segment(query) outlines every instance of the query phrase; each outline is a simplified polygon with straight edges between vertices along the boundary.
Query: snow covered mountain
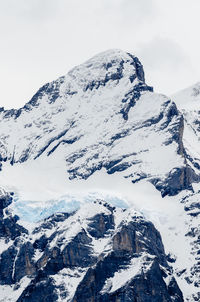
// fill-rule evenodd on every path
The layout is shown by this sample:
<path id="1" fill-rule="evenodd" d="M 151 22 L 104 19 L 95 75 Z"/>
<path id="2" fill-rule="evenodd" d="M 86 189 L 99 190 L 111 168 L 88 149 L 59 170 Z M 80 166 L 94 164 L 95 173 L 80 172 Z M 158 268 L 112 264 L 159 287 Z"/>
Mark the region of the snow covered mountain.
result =
<path id="1" fill-rule="evenodd" d="M 72 69 L 67 75 L 43 86 L 23 108 L 10 110 L 0 109 L 0 158 L 1 162 L 0 183 L 7 191 L 13 191 L 13 196 L 2 190 L 0 202 L 0 301 L 130 301 L 140 302 L 188 301 L 200 301 L 199 227 L 198 216 L 200 212 L 199 198 L 200 192 L 199 120 L 200 88 L 198 84 L 169 98 L 153 92 L 153 88 L 146 84 L 142 65 L 136 56 L 117 50 L 110 50 L 94 57 L 85 63 Z M 94 201 L 100 198 L 108 202 Z"/>
<path id="2" fill-rule="evenodd" d="M 175 104 L 166 97 L 152 92 L 152 88 L 145 84 L 143 67 L 136 57 L 118 50 L 111 50 L 97 56 L 70 71 L 67 75 L 42 87 L 23 108 L 16 110 L 0 111 L 0 152 L 2 161 L 9 161 L 12 165 L 34 159 L 43 158 L 46 162 L 49 157 L 62 157 L 61 165 L 66 164 L 66 177 L 71 179 L 78 178 L 86 179 L 96 171 L 105 168 L 109 174 L 120 172 L 122 176 L 133 182 L 146 178 L 154 184 L 163 194 L 173 195 L 185 188 L 190 189 L 191 183 L 197 181 L 199 178 L 184 156 L 182 143 L 183 123 L 183 117 L 178 111 Z"/>

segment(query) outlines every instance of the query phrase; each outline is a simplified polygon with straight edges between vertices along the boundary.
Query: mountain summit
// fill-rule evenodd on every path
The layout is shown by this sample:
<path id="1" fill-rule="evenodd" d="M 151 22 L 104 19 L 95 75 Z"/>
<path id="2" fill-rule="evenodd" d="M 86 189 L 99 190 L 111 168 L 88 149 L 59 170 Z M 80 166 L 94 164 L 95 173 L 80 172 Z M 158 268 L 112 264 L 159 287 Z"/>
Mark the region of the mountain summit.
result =
<path id="1" fill-rule="evenodd" d="M 49 157 L 63 158 L 62 164 L 66 166 L 66 177 L 73 179 L 88 179 L 96 170 L 106 169 L 108 174 L 119 173 L 133 183 L 145 178 L 155 185 L 157 189 L 161 191 L 162 195 L 173 195 L 184 189 L 192 189 L 192 183 L 198 181 L 199 178 L 185 156 L 182 139 L 183 129 L 183 116 L 177 109 L 176 105 L 168 98 L 162 95 L 154 93 L 152 88 L 145 83 L 143 67 L 138 59 L 132 55 L 118 50 L 110 50 L 94 57 L 85 63 L 72 69 L 67 75 L 43 86 L 23 108 L 16 110 L 0 111 L 0 147 L 1 161 L 7 161 L 12 165 L 33 159 L 36 160 L 42 157 L 47 162 Z"/>
<path id="2" fill-rule="evenodd" d="M 0 301 L 24 302 L 33 301 L 104 302 L 109 301 L 118 302 L 187 302 L 200 301 L 199 237 L 200 160 L 199 147 L 199 110 L 196 106 L 199 98 L 199 86 L 197 85 L 170 98 L 153 92 L 153 88 L 146 84 L 143 67 L 138 58 L 131 54 L 118 50 L 110 50 L 99 54 L 81 65 L 74 68 L 66 75 L 42 87 L 23 108 L 8 110 L 0 109 L 0 160 L 1 164 L 0 185 L 4 187 L 0 192 Z"/>

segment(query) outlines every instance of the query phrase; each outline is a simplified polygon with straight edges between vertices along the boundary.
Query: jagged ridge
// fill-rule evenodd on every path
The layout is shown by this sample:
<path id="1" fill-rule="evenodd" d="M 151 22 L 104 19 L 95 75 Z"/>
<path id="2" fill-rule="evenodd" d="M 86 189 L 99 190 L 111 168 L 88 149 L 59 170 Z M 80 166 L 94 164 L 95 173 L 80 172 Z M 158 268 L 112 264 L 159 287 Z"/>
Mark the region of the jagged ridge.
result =
<path id="1" fill-rule="evenodd" d="M 23 108 L 18 110 L 0 111 L 0 149 L 1 161 L 9 161 L 11 165 L 22 163 L 31 159 L 37 160 L 41 158 L 48 162 L 48 158 L 54 156 L 55 160 L 61 157 L 66 166 L 67 176 L 71 179 L 77 178 L 88 179 L 95 171 L 105 168 L 109 174 L 120 172 L 122 176 L 133 182 L 146 178 L 150 181 L 161 191 L 162 195 L 173 195 L 184 189 L 192 189 L 192 183 L 199 180 L 198 173 L 191 167 L 185 154 L 182 140 L 183 126 L 183 117 L 177 109 L 175 104 L 163 95 L 153 93 L 153 89 L 145 83 L 143 67 L 138 59 L 132 55 L 118 50 L 112 50 L 100 54 L 81 65 L 74 68 L 65 76 L 51 83 L 44 85 Z M 160 154 L 164 155 L 166 163 L 164 163 Z"/>

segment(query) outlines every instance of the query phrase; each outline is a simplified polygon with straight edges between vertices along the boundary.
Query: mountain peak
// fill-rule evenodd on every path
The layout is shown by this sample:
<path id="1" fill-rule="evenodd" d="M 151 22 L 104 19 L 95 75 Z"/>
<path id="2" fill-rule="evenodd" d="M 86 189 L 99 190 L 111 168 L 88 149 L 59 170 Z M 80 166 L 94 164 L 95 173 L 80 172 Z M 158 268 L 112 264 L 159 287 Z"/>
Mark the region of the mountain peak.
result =
<path id="1" fill-rule="evenodd" d="M 180 109 L 166 96 L 154 93 L 145 83 L 143 67 L 139 60 L 134 55 L 115 49 L 98 54 L 86 62 L 74 68 L 66 75 L 43 86 L 23 108 L 16 110 L 0 111 L 0 183 L 6 190 L 0 190 L 0 296 L 2 301 L 22 302 L 41 301 L 74 301 L 135 301 L 135 297 L 144 302 L 171 301 L 176 302 L 191 301 L 200 301 L 200 270 L 199 266 L 200 164 L 200 87 L 199 83 L 181 92 L 175 99 L 180 101 Z M 166 256 L 163 244 L 168 252 Z M 159 231 L 163 238 L 162 242 Z"/>
<path id="2" fill-rule="evenodd" d="M 127 79 L 132 83 L 136 84 L 145 82 L 144 72 L 143 67 L 141 63 L 138 58 L 133 55 L 118 49 L 111 49 L 96 55 L 84 63 L 72 69 L 68 74 L 72 78 L 76 81 L 79 85 L 84 86 L 85 90 L 96 88 L 100 85 L 104 85 L 111 80 L 116 82 L 122 79 L 122 78 Z"/>

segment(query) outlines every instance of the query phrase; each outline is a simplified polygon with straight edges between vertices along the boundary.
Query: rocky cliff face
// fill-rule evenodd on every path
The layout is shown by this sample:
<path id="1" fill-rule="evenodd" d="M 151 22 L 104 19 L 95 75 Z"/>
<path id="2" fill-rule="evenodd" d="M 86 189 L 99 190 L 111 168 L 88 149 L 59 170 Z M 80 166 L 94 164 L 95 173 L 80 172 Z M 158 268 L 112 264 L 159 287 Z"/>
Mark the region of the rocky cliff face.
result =
<path id="1" fill-rule="evenodd" d="M 128 210 L 117 209 L 102 201 L 97 201 L 89 205 L 85 205 L 76 212 L 69 215 L 64 213 L 56 214 L 43 221 L 30 232 L 17 223 L 17 218 L 12 216 L 7 207 L 13 198 L 8 194 L 1 197 L 4 213 L 1 218 L 2 229 L 0 235 L 1 245 L 5 246 L 1 249 L 0 270 L 0 278 L 2 301 L 115 301 L 160 301 L 183 301 L 183 296 L 174 278 L 173 270 L 167 260 L 160 234 L 155 228 L 152 223 L 144 219 L 139 213 Z"/>
<path id="2" fill-rule="evenodd" d="M 192 183 L 199 180 L 199 174 L 195 171 L 185 155 L 182 138 L 184 125 L 182 115 L 177 109 L 176 105 L 167 97 L 154 93 L 152 88 L 145 83 L 143 67 L 138 59 L 132 55 L 118 50 L 111 50 L 96 56 L 85 63 L 73 69 L 65 76 L 43 86 L 22 109 L 6 111 L 2 109 L 0 113 L 0 153 L 2 162 L 6 161 L 13 165 L 32 160 L 44 159 L 47 163 L 50 158 L 62 158 L 62 162 L 66 167 L 66 177 L 73 179 L 87 179 L 98 170 L 106 169 L 108 174 L 119 173 L 133 183 L 146 178 L 158 188 L 163 195 L 174 195 L 184 189 L 192 189 Z M 165 157 L 165 165 L 160 155 Z"/>
<path id="3" fill-rule="evenodd" d="M 110 50 L 96 56 L 83 64 L 72 69 L 67 75 L 43 86 L 23 108 L 10 110 L 0 109 L 0 185 L 15 193 L 9 194 L 2 189 L 0 196 L 0 301 L 48 301 L 141 302 L 199 301 L 200 297 L 199 229 L 200 199 L 199 172 L 200 167 L 199 140 L 199 84 L 170 98 L 163 95 L 154 93 L 152 88 L 145 83 L 144 69 L 137 57 L 119 50 Z M 102 190 L 102 194 L 109 203 L 97 200 L 96 195 L 98 190 Z M 36 196 L 40 189 L 44 195 Z M 48 201 L 45 194 L 51 192 Z"/>

